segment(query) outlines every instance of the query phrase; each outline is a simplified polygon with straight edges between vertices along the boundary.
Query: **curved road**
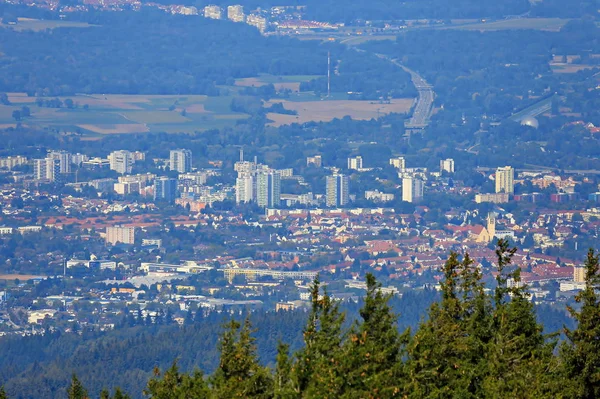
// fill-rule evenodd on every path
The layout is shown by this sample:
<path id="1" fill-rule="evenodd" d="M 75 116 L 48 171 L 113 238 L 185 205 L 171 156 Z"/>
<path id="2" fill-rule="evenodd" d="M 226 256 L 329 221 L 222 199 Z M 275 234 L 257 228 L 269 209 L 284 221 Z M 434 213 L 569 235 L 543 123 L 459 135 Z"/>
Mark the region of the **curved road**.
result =
<path id="1" fill-rule="evenodd" d="M 431 85 L 421 76 L 416 72 L 401 64 L 397 61 L 390 58 L 382 54 L 375 54 L 380 58 L 387 60 L 401 68 L 410 74 L 413 83 L 418 92 L 417 102 L 413 110 L 413 113 L 409 121 L 406 122 L 405 127 L 408 129 L 421 129 L 426 127 L 430 122 L 435 94 Z"/>
<path id="2" fill-rule="evenodd" d="M 397 61 L 383 54 L 376 53 L 375 55 L 380 58 L 388 61 L 401 68 L 410 74 L 413 84 L 418 92 L 417 102 L 413 110 L 411 118 L 404 124 L 407 129 L 423 129 L 429 125 L 432 112 L 435 95 L 433 88 L 426 80 L 415 71 L 410 69 Z M 367 51 L 348 45 L 358 52 L 365 52 Z"/>

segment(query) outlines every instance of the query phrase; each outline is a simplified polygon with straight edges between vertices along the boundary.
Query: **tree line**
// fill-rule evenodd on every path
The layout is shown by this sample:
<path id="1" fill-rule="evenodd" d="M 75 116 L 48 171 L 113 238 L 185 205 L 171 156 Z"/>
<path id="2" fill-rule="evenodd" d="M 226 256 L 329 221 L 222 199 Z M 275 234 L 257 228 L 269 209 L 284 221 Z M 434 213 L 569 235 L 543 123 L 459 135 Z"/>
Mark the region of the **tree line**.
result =
<path id="1" fill-rule="evenodd" d="M 311 287 L 311 310 L 303 332 L 303 346 L 291 354 L 287 343 L 280 342 L 274 368 L 261 366 L 257 356 L 252 324 L 248 319 L 241 323 L 234 320 L 227 323 L 219 341 L 220 359 L 216 371 L 206 378 L 199 370 L 189 373 L 180 372 L 176 362 L 166 371 L 156 369 L 143 393 L 150 398 L 447 398 L 493 398 L 508 397 L 531 398 L 596 398 L 600 396 L 600 300 L 597 291 L 600 286 L 599 257 L 593 250 L 589 250 L 585 264 L 585 288 L 575 297 L 579 307 L 567 309 L 578 323 L 574 329 L 564 328 L 566 340 L 559 344 L 555 335 L 544 335 L 518 268 L 510 263 L 517 248 L 510 248 L 507 241 L 499 240 L 497 248 L 496 286 L 489 290 L 484 285 L 481 271 L 469 255 L 450 254 L 444 266 L 440 300 L 431 305 L 427 316 L 412 333 L 410 329 L 400 332 L 397 327 L 398 317 L 389 306 L 390 295 L 381 293 L 381 286 L 371 274 L 366 274 L 367 292 L 360 313 L 360 320 L 345 328 L 345 314 L 316 279 Z M 68 398 L 79 399 L 90 397 L 75 375 L 68 390 Z M 128 398 L 118 388 L 112 395 L 104 389 L 100 398 Z"/>

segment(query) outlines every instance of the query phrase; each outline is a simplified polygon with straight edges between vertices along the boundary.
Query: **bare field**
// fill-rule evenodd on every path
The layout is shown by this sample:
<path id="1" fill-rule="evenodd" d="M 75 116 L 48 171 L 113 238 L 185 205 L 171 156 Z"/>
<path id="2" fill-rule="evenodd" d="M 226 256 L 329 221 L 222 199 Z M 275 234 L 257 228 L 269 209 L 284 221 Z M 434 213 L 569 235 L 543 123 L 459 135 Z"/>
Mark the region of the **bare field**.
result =
<path id="1" fill-rule="evenodd" d="M 38 31 L 42 31 L 47 29 L 64 28 L 89 28 L 99 26 L 86 23 L 73 21 L 55 20 L 42 20 L 27 18 L 18 18 L 18 23 L 13 25 L 9 24 L 4 24 L 0 23 L 0 27 L 8 27 L 18 31 L 27 30 Z"/>
<path id="2" fill-rule="evenodd" d="M 551 63 L 550 66 L 554 74 L 555 73 L 566 73 L 564 74 L 576 73 L 582 70 L 596 68 L 600 66 L 589 65 L 577 64 L 578 65 L 572 64 L 559 64 Z"/>
<path id="3" fill-rule="evenodd" d="M 140 133 L 149 132 L 148 126 L 144 124 L 99 124 L 95 125 L 87 124 L 79 124 L 77 126 L 83 129 L 91 131 L 95 133 L 102 134 L 109 134 L 132 133 Z"/>
<path id="4" fill-rule="evenodd" d="M 475 30 L 485 31 L 488 30 L 499 30 L 522 29 L 528 29 L 554 31 L 560 30 L 564 25 L 570 21 L 569 19 L 553 18 L 517 18 L 499 21 L 486 22 L 453 26 L 448 26 L 437 28 L 440 29 Z"/>
<path id="5" fill-rule="evenodd" d="M 204 95 L 144 95 L 80 94 L 71 96 L 59 97 L 63 104 L 61 108 L 38 107 L 35 97 L 29 97 L 24 93 L 8 93 L 10 105 L 0 105 L 0 126 L 9 127 L 16 123 L 11 113 L 26 105 L 30 108 L 31 116 L 23 119 L 22 124 L 34 126 L 51 126 L 70 133 L 79 129 L 92 136 L 108 134 L 155 132 L 196 132 L 236 125 L 236 120 L 248 118 L 247 114 L 230 111 L 231 97 L 208 97 Z M 64 104 L 68 98 L 76 105 L 72 108 L 67 108 Z M 52 100 L 49 96 L 43 100 Z"/>
<path id="6" fill-rule="evenodd" d="M 349 116 L 353 119 L 362 120 L 367 120 L 391 113 L 407 113 L 412 106 L 414 99 L 395 99 L 389 104 L 383 104 L 366 101 L 336 100 L 328 101 L 310 101 L 302 102 L 282 101 L 278 99 L 267 103 L 283 102 L 284 108 L 296 111 L 298 115 L 288 115 L 271 113 L 267 114 L 268 119 L 272 120 L 271 126 L 279 126 L 294 123 L 305 123 L 310 121 L 325 122 L 338 118 Z"/>

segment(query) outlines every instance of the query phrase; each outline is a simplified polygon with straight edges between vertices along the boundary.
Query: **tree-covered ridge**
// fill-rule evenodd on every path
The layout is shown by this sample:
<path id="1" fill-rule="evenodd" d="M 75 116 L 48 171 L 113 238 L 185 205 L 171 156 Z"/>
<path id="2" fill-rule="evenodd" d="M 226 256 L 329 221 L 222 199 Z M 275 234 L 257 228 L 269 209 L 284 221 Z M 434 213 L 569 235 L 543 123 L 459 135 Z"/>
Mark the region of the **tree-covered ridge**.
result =
<path id="1" fill-rule="evenodd" d="M 427 319 L 423 320 L 413 334 L 409 329 L 400 334 L 397 328 L 397 317 L 388 305 L 391 296 L 381 294 L 380 286 L 372 275 L 367 275 L 367 293 L 360 313 L 361 321 L 344 328 L 344 316 L 337 303 L 321 287 L 317 279 L 312 286 L 312 307 L 303 334 L 304 346 L 290 355 L 286 343 L 280 343 L 274 370 L 260 365 L 249 321 L 228 323 L 220 340 L 221 359 L 217 371 L 207 379 L 198 370 L 191 374 L 180 373 L 176 363 L 164 373 L 156 370 L 144 393 L 151 398 L 455 398 L 597 398 L 600 391 L 600 367 L 597 348 L 600 336 L 599 302 L 596 292 L 600 279 L 598 257 L 591 249 L 585 262 L 586 286 L 576 299 L 583 305 L 579 310 L 569 309 L 580 324 L 574 329 L 566 331 L 568 340 L 562 344 L 558 355 L 554 350 L 557 344 L 553 338 L 543 334 L 528 296 L 527 287 L 521 282 L 519 269 L 510 265 L 515 249 L 502 239 L 498 244 L 496 286 L 490 291 L 483 286 L 481 273 L 469 256 L 451 253 L 443 269 L 444 277 L 441 283 L 442 299 L 430 307 Z M 68 390 L 69 398 L 78 399 L 89 396 L 75 375 Z M 126 398 L 118 389 L 112 398 Z M 101 398 L 111 398 L 107 391 L 103 391 Z"/>

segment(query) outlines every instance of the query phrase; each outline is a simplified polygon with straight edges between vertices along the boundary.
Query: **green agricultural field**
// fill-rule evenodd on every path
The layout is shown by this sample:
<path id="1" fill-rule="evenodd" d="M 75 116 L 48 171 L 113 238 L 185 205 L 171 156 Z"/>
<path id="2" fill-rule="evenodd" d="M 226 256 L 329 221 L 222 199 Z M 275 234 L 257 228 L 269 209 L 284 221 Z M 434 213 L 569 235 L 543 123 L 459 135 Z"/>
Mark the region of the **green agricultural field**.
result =
<path id="1" fill-rule="evenodd" d="M 31 115 L 20 122 L 25 124 L 58 129 L 66 131 L 77 131 L 91 135 L 150 132 L 183 132 L 188 133 L 236 125 L 237 120 L 249 118 L 247 114 L 232 112 L 229 107 L 233 97 L 209 97 L 202 95 L 80 95 L 59 98 L 63 103 L 69 98 L 75 103 L 75 108 L 68 108 L 64 105 L 60 108 L 39 107 L 34 98 L 21 93 L 9 93 L 10 106 L 0 105 L 0 127 L 14 126 L 16 122 L 12 113 L 24 106 L 30 107 Z"/>

